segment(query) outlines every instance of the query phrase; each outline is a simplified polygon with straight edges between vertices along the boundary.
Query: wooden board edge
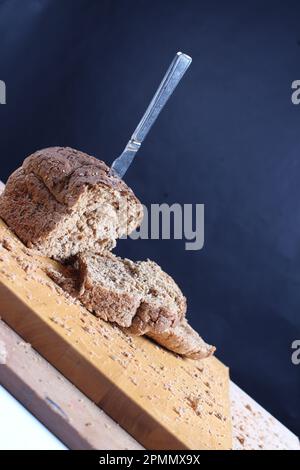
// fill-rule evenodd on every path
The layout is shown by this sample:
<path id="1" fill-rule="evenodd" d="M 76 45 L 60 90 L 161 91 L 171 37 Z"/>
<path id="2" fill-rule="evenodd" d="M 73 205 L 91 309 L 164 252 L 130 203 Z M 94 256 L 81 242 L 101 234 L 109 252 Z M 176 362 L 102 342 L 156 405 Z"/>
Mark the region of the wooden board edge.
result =
<path id="1" fill-rule="evenodd" d="M 101 449 L 113 450 L 138 450 L 143 448 L 131 436 L 93 403 L 32 348 L 16 333 L 0 319 L 0 337 L 2 352 L 2 362 L 0 366 L 0 384 L 5 388 L 70 449 L 79 450 Z"/>

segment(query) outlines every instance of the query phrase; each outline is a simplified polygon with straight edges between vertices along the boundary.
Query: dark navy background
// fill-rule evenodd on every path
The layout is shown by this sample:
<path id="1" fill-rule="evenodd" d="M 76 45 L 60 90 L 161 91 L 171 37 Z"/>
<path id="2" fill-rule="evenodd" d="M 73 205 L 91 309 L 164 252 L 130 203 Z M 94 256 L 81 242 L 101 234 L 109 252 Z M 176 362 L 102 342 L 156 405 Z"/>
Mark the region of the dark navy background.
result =
<path id="1" fill-rule="evenodd" d="M 55 145 L 67 145 L 86 151 L 110 163 L 123 149 L 175 53 L 180 49 L 193 57 L 193 64 L 148 137 L 126 179 L 144 203 L 205 203 L 205 245 L 202 251 L 184 251 L 184 241 L 120 241 L 117 252 L 135 259 L 152 258 L 175 277 L 188 298 L 190 321 L 207 340 L 217 345 L 219 357 L 230 366 L 232 379 L 296 433 L 300 434 L 300 367 L 291 364 L 291 342 L 300 337 L 300 107 L 291 104 L 291 82 L 300 78 L 300 3 L 296 1 L 183 1 L 9 0 L 0 2 L 0 78 L 7 84 L 7 104 L 0 106 L 0 133 L 1 177 L 4 181 L 27 155 L 39 148 Z"/>

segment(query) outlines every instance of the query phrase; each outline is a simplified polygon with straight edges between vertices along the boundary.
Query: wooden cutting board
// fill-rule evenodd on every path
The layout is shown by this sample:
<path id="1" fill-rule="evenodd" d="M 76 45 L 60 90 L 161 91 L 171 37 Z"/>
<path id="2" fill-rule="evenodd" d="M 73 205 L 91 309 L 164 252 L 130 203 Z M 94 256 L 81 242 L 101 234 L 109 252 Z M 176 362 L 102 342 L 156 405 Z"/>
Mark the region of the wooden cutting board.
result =
<path id="1" fill-rule="evenodd" d="M 3 320 L 82 391 L 105 411 L 147 449 L 230 449 L 232 445 L 229 397 L 229 370 L 214 357 L 200 361 L 184 359 L 165 350 L 144 337 L 129 337 L 119 329 L 95 317 L 79 304 L 64 296 L 62 292 L 43 270 L 46 265 L 59 270 L 59 266 L 54 261 L 31 254 L 0 219 L 0 304 Z"/>

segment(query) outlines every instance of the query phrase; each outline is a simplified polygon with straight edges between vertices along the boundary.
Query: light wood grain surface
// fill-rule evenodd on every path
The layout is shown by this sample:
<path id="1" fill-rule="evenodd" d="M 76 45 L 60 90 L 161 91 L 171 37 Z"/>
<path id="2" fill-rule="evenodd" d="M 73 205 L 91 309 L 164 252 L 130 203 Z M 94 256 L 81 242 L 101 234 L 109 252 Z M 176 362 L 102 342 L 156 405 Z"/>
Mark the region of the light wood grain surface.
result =
<path id="1" fill-rule="evenodd" d="M 300 450 L 299 441 L 298 437 L 283 425 L 254 400 L 236 385 L 231 382 L 230 385 L 231 407 L 233 427 L 233 448 L 236 450 Z"/>
<path id="2" fill-rule="evenodd" d="M 121 450 L 126 449 L 137 450 L 143 448 L 131 436 L 65 378 L 27 343 L 1 320 L 0 323 L 0 383 L 25 406 L 37 418 L 63 442 L 71 449 L 117 449 Z"/>
<path id="3" fill-rule="evenodd" d="M 194 361 L 176 356 L 143 337 L 132 338 L 124 334 L 120 329 L 102 321 L 89 313 L 81 306 L 65 298 L 50 278 L 39 268 L 32 268 L 36 257 L 28 256 L 24 247 L 10 232 L 2 222 L 0 228 L 0 300 L 3 319 L 7 323 L 82 391 L 143 445 L 150 449 L 228 449 L 232 447 L 229 396 L 229 382 L 228 369 L 215 358 L 210 358 L 203 361 Z M 43 258 L 43 265 L 54 266 L 53 262 Z"/>
<path id="4" fill-rule="evenodd" d="M 0 321 L 0 382 L 70 448 L 79 449 L 85 448 L 108 449 L 137 449 L 143 447 L 104 412 L 83 394 L 22 339 L 5 324 Z M 233 428 L 233 449 L 299 449 L 299 441 L 297 437 L 259 405 L 231 381 L 230 386 L 231 409 Z M 49 297 L 54 297 L 57 305 L 57 293 L 47 285 L 39 284 L 40 279 L 31 279 L 36 286 L 33 290 L 29 278 L 34 274 L 26 272 L 23 253 L 23 268 L 19 267 L 17 251 L 1 250 L 2 262 L 0 276 L 8 281 L 12 289 L 19 283 L 24 284 L 22 292 L 18 289 L 17 314 L 4 311 L 2 301 L 0 314 L 22 334 L 23 338 L 32 337 L 28 332 L 33 326 L 34 344 L 40 345 L 44 337 L 44 333 L 40 334 L 40 326 L 30 320 L 28 325 L 26 297 L 30 305 L 35 297 L 34 305 L 38 307 L 49 302 Z M 51 351 L 50 358 L 54 356 L 55 363 L 62 353 L 67 355 L 67 368 L 72 354 L 69 350 L 74 338 L 72 328 L 69 324 L 70 312 L 62 317 L 53 316 L 51 321 L 55 324 L 61 335 L 62 331 L 70 340 L 64 351 L 61 347 L 61 336 L 58 342 L 56 334 L 51 338 L 56 338 L 55 345 L 59 346 L 57 351 L 53 354 L 53 346 L 48 344 L 48 339 L 40 350 L 45 352 L 45 357 Z M 83 319 L 80 314 L 72 319 L 81 319 L 83 330 L 90 330 L 92 337 L 98 334 L 99 321 L 80 308 Z M 184 417 L 187 403 L 185 401 L 175 409 L 170 421 L 175 423 Z M 175 367 L 172 371 L 173 382 L 167 384 L 168 388 L 178 384 L 177 374 L 178 362 L 175 362 Z M 71 373 L 77 384 L 78 367 L 82 369 L 83 365 L 80 361 L 74 364 Z M 162 355 L 173 355 L 145 340 L 147 344 L 151 344 L 150 355 L 153 351 L 162 351 Z M 42 301 L 39 297 L 40 289 L 50 289 Z M 164 379 L 161 368 L 154 376 L 156 381 Z M 104 324 L 104 330 L 114 339 L 115 331 L 111 332 L 109 326 Z M 79 340 L 89 349 L 89 342 L 83 334 Z M 10 235 L 2 223 L 2 239 Z M 16 263 L 15 269 L 7 270 L 7 261 Z M 133 341 L 129 350 L 138 361 Z M 138 349 L 143 348 L 144 340 L 137 339 Z M 7 291 L 6 284 L 1 290 L 0 299 Z M 83 374 L 90 386 L 87 368 Z M 140 387 L 141 383 L 137 377 L 135 387 Z M 73 312 L 75 306 L 71 303 L 68 307 Z M 94 354 L 94 348 L 90 348 L 89 354 Z M 198 382 L 198 377 L 193 377 L 192 381 Z M 129 379 L 134 381 L 135 374 Z M 111 360 L 116 361 L 117 355 Z M 21 273 L 21 278 L 15 277 Z M 15 244 L 15 237 L 11 238 Z M 9 253 L 13 258 L 9 260 Z M 11 292 L 7 299 L 11 299 Z M 151 366 L 155 367 L 155 362 Z M 192 369 L 187 369 L 190 373 Z"/>
<path id="5" fill-rule="evenodd" d="M 102 410 L 93 403 L 44 359 L 27 343 L 3 322 L 0 321 L 0 381 L 16 398 L 63 442 L 71 449 L 121 449 L 137 450 L 143 448 L 131 436 L 116 423 Z M 236 385 L 230 382 L 232 419 L 233 423 L 233 450 L 290 449 L 299 450 L 299 439 Z"/>

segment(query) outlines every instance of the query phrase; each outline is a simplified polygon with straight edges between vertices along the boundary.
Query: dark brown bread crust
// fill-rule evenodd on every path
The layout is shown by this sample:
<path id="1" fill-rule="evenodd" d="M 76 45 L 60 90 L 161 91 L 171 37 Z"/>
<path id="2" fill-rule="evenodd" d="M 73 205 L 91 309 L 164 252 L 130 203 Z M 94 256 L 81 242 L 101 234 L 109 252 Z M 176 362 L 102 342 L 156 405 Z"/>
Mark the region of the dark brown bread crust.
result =
<path id="1" fill-rule="evenodd" d="M 123 180 L 113 176 L 109 176 L 109 167 L 103 162 L 83 152 L 67 147 L 51 147 L 36 152 L 25 159 L 22 166 L 23 170 L 26 175 L 34 174 L 41 181 L 58 202 L 65 205 L 70 208 L 74 206 L 83 192 L 85 185 L 93 186 L 100 183 L 108 187 L 119 191 L 122 195 L 131 197 L 133 201 L 139 202 L 132 191 Z"/>
<path id="2" fill-rule="evenodd" d="M 141 302 L 132 321 L 132 323 L 128 331 L 134 335 L 141 335 L 146 334 L 149 332 L 157 332 L 158 334 L 165 331 L 166 329 L 171 328 L 178 324 L 178 323 L 184 315 L 186 310 L 186 305 L 185 298 L 182 294 L 182 301 L 180 304 L 182 308 L 177 311 L 171 310 L 170 308 L 163 306 L 158 307 L 148 303 L 149 302 Z"/>
<path id="3" fill-rule="evenodd" d="M 143 213 L 141 204 L 129 187 L 121 179 L 108 175 L 109 169 L 105 163 L 80 151 L 67 147 L 52 147 L 35 152 L 24 160 L 22 167 L 18 168 L 9 178 L 4 192 L 0 198 L 0 215 L 21 240 L 30 247 L 35 247 L 41 251 L 51 233 L 63 219 L 68 217 L 72 214 L 72 210 L 86 189 L 99 185 L 118 192 L 129 204 L 137 206 L 137 213 L 136 220 L 130 221 L 128 233 L 141 223 Z"/>

